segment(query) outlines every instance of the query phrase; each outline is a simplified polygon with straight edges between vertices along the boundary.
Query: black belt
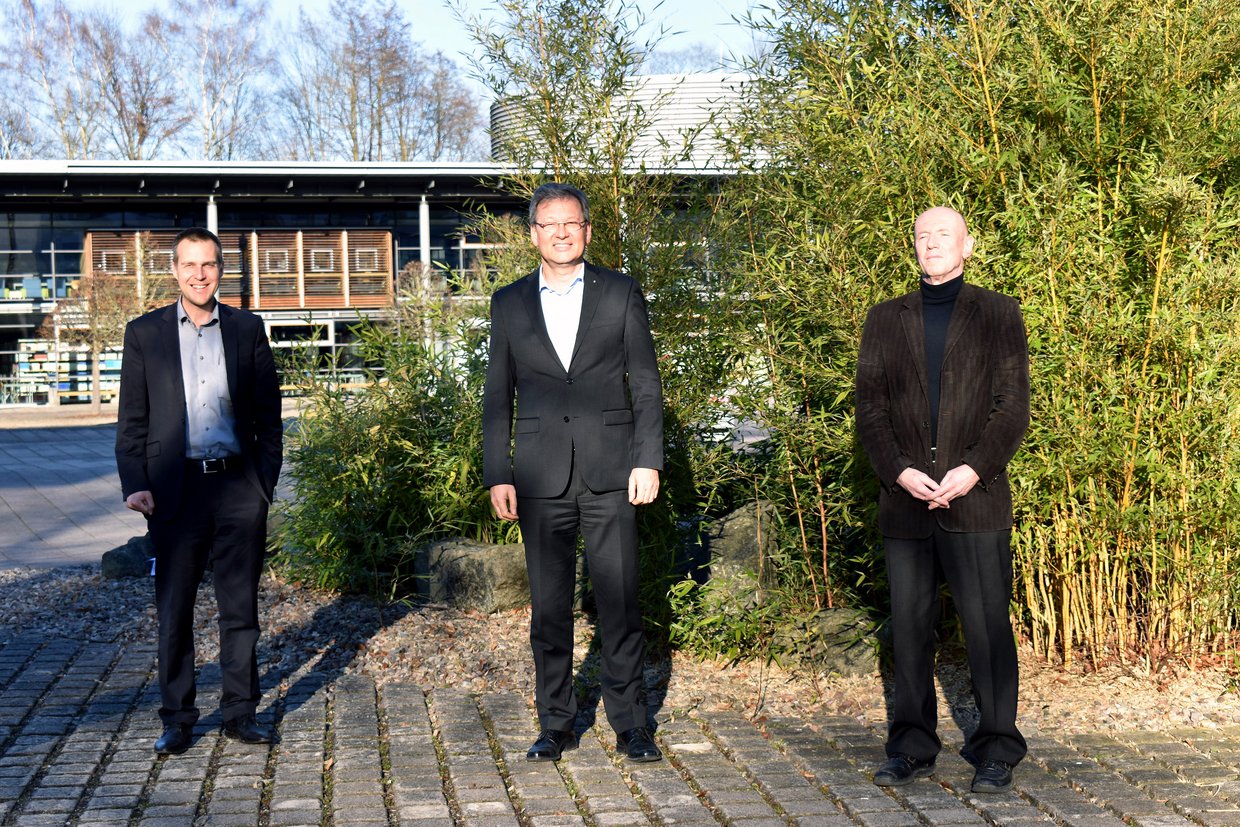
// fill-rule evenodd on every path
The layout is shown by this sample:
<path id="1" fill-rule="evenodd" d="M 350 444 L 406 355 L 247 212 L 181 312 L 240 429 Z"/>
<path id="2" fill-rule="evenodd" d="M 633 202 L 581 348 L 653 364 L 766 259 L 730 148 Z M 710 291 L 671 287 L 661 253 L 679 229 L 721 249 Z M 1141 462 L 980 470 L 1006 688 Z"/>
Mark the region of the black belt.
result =
<path id="1" fill-rule="evenodd" d="M 194 470 L 206 474 L 212 474 L 230 471 L 236 471 L 242 469 L 242 458 L 238 456 L 197 459 L 186 459 L 188 466 Z"/>

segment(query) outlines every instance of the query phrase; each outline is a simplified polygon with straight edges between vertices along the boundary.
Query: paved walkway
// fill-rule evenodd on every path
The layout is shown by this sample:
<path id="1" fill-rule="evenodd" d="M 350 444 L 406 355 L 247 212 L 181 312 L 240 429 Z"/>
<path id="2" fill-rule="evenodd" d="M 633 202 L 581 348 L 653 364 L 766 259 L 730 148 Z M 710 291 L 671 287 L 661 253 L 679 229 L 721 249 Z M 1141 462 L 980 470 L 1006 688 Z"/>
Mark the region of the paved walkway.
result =
<path id="1" fill-rule="evenodd" d="M 116 403 L 105 404 L 101 415 L 91 416 L 87 406 L 78 405 L 0 408 L 0 568 L 27 566 L 42 568 L 83 564 L 98 564 L 104 552 L 146 532 L 145 517 L 124 507 L 115 463 Z M 296 415 L 297 402 L 287 398 L 284 403 L 285 418 Z"/>
<path id="2" fill-rule="evenodd" d="M 1240 827 L 1240 728 L 1084 736 L 1028 732 L 1031 750 L 1009 794 L 976 797 L 968 792 L 971 769 L 947 743 L 936 776 L 900 790 L 884 791 L 870 784 L 870 772 L 883 759 L 881 734 L 847 718 L 767 719 L 756 725 L 733 713 L 662 709 L 657 735 L 668 760 L 633 766 L 616 756 L 612 735 L 592 727 L 559 765 L 527 763 L 522 755 L 536 734 L 536 718 L 526 697 L 401 686 L 378 687 L 365 677 L 326 670 L 313 657 L 292 674 L 265 674 L 261 719 L 277 728 L 281 742 L 268 748 L 241 745 L 220 737 L 218 714 L 204 716 L 188 753 L 161 759 L 151 749 L 158 732 L 154 640 L 129 644 L 61 639 L 0 629 L 0 825 L 170 827 L 237 825 L 244 827 L 432 827 L 595 827 L 736 825 L 746 827 L 869 827 L 1056 824 L 1062 827 Z M 103 550 L 142 530 L 142 519 L 121 509 L 111 452 L 114 429 L 108 424 L 38 427 L 0 430 L 1 566 L 96 563 Z M 200 679 L 200 707 L 214 710 L 219 694 L 219 669 L 206 665 Z M 959 737 L 949 721 L 944 736 Z"/>
<path id="3" fill-rule="evenodd" d="M 123 507 L 114 453 L 115 424 L 74 425 L 68 420 L 49 413 L 45 427 L 4 428 L 4 412 L 0 412 L 0 547 L 0 567 L 24 566 L 49 567 L 99 562 L 104 551 L 126 542 L 131 537 L 147 533 L 144 517 Z"/>
<path id="4" fill-rule="evenodd" d="M 50 639 L 29 634 L 0 643 L 0 824 L 12 825 L 183 827 L 189 825 L 336 826 L 608 827 L 639 825 L 779 827 L 865 827 L 1056 824 L 1071 827 L 1240 825 L 1240 728 L 1076 737 L 1032 734 L 1030 758 L 1018 768 L 1013 792 L 977 797 L 967 791 L 972 768 L 946 749 L 934 778 L 887 792 L 871 785 L 869 773 L 882 758 L 881 735 L 848 718 L 768 719 L 758 726 L 731 712 L 668 712 L 656 733 L 668 760 L 635 766 L 615 755 L 612 736 L 594 727 L 560 764 L 527 763 L 522 756 L 535 734 L 536 719 L 525 698 L 401 685 L 379 689 L 367 677 L 318 673 L 313 665 L 269 681 L 259 718 L 277 727 L 281 741 L 273 747 L 241 745 L 220 736 L 215 714 L 201 720 L 193 747 L 183 756 L 158 758 L 150 746 L 159 734 L 153 648 Z M 202 675 L 201 705 L 210 710 L 219 698 L 218 670 L 207 666 Z"/>

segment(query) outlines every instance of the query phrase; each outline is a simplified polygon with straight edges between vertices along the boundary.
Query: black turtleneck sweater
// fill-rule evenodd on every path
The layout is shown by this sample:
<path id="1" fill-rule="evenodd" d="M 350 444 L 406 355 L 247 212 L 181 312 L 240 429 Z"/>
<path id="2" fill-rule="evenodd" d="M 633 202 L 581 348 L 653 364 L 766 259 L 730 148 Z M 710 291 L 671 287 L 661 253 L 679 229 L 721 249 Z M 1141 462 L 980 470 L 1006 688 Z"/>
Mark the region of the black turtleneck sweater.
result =
<path id="1" fill-rule="evenodd" d="M 955 302 L 964 281 L 961 275 L 949 281 L 936 285 L 930 284 L 923 279 L 920 283 L 923 303 L 923 318 L 925 330 L 925 343 L 928 390 L 931 415 L 931 445 L 937 444 L 937 428 L 939 408 L 941 367 L 944 355 L 947 333 Z"/>

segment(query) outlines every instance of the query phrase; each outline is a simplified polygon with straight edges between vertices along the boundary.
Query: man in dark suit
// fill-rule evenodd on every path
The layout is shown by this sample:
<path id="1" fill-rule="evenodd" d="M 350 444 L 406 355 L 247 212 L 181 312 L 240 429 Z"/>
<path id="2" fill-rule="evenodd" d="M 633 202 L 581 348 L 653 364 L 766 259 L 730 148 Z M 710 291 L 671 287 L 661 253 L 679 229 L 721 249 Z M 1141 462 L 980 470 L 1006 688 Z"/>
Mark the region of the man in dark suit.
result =
<path id="1" fill-rule="evenodd" d="M 210 561 L 219 612 L 222 726 L 226 736 L 248 743 L 269 743 L 272 734 L 255 720 L 260 693 L 255 648 L 259 634 L 257 594 L 265 543 L 267 513 L 282 462 L 281 400 L 276 370 L 262 321 L 254 314 L 220 304 L 215 297 L 224 260 L 218 237 L 202 228 L 179 232 L 174 243 L 173 270 L 181 292 L 177 301 L 131 321 L 125 330 L 116 447 L 118 470 L 127 507 L 145 514 L 156 553 L 155 593 L 159 624 L 158 661 L 163 732 L 154 747 L 159 754 L 178 754 L 190 747 L 193 725 L 197 721 L 193 613 L 198 586 Z"/>
<path id="2" fill-rule="evenodd" d="M 962 623 L 980 721 L 961 752 L 976 768 L 971 790 L 980 793 L 1002 792 L 1012 784 L 1012 769 L 1026 754 L 1026 743 L 1016 725 L 1018 678 L 1017 654 L 1010 621 L 1012 500 L 1006 470 L 1029 424 L 1029 370 L 1025 328 L 1016 300 L 963 282 L 963 268 L 975 244 L 960 213 L 939 206 L 922 213 L 915 222 L 915 250 L 923 275 L 919 291 L 873 306 L 864 326 L 856 376 L 857 429 L 880 483 L 879 526 L 883 535 L 891 597 L 894 650 L 894 697 L 890 710 L 886 763 L 875 773 L 874 784 L 898 787 L 932 774 L 941 743 L 936 734 L 936 707 L 933 684 L 934 640 L 940 578 L 947 582 Z"/>
<path id="3" fill-rule="evenodd" d="M 591 236 L 587 197 L 575 187 L 551 182 L 538 188 L 530 201 L 530 235 L 542 258 L 541 268 L 496 292 L 492 298 L 490 352 L 484 402 L 484 482 L 498 517 L 521 521 L 532 599 L 531 638 L 536 675 L 536 703 L 542 732 L 526 754 L 529 760 L 559 760 L 563 751 L 577 746 L 573 727 L 578 708 L 572 680 L 574 599 L 578 534 L 582 535 L 597 608 L 603 665 L 602 688 L 607 719 L 618 735 L 617 747 L 634 761 L 656 761 L 662 756 L 646 725 L 647 712 L 641 697 L 644 653 L 638 591 L 638 544 L 634 507 L 656 499 L 663 456 L 662 392 L 644 299 L 638 285 L 628 276 L 587 263 L 583 257 Z"/>

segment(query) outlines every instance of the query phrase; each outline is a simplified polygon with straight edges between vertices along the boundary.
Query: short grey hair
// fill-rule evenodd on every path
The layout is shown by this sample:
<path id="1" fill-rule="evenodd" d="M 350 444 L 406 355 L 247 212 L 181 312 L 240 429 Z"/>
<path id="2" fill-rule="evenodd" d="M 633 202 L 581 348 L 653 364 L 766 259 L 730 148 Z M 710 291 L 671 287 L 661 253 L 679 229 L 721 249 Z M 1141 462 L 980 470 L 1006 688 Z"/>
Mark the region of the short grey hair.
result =
<path id="1" fill-rule="evenodd" d="M 589 223 L 590 219 L 589 205 L 587 197 L 583 191 L 571 185 L 558 182 L 549 182 L 539 186 L 532 195 L 529 208 L 529 224 L 534 226 L 538 209 L 543 202 L 565 199 L 574 199 L 580 204 L 584 222 Z"/>

